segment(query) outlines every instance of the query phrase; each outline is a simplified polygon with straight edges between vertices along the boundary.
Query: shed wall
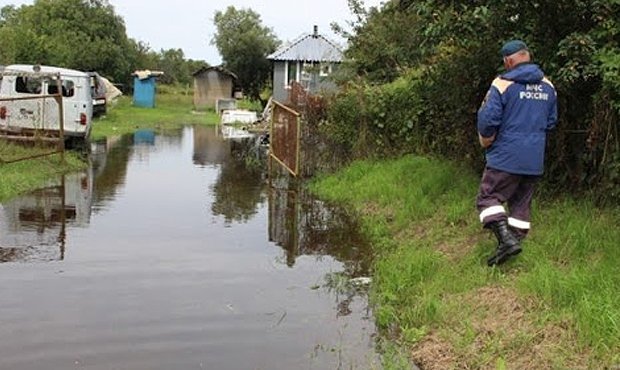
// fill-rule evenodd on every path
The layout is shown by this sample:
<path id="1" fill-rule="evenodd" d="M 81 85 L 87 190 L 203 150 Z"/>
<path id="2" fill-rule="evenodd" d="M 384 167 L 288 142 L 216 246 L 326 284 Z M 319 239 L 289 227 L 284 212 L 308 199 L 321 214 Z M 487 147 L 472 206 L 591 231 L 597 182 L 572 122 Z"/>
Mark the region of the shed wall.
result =
<path id="1" fill-rule="evenodd" d="M 273 96 L 276 101 L 285 102 L 289 99 L 289 90 L 286 86 L 289 81 L 286 81 L 287 74 L 286 61 L 274 61 L 273 66 Z M 320 76 L 320 72 L 312 72 L 309 79 L 302 81 L 298 72 L 297 82 L 300 82 L 303 86 L 307 88 L 310 93 L 317 94 L 326 91 L 334 91 L 337 87 L 335 83 L 328 77 Z M 338 63 L 331 63 L 332 73 L 338 69 L 339 65 Z M 299 67 L 300 69 L 303 65 L 303 62 L 299 63 Z M 287 63 L 297 63 L 299 62 L 291 61 Z"/>
<path id="2" fill-rule="evenodd" d="M 233 93 L 233 77 L 213 70 L 195 76 L 194 81 L 194 105 L 195 109 L 200 109 L 215 108 L 217 99 L 228 99 L 232 97 Z"/>
<path id="3" fill-rule="evenodd" d="M 285 66 L 285 61 L 274 61 L 273 78 L 273 98 L 277 101 L 281 102 L 285 102 L 288 98 L 288 91 L 285 86 L 286 85 Z"/>

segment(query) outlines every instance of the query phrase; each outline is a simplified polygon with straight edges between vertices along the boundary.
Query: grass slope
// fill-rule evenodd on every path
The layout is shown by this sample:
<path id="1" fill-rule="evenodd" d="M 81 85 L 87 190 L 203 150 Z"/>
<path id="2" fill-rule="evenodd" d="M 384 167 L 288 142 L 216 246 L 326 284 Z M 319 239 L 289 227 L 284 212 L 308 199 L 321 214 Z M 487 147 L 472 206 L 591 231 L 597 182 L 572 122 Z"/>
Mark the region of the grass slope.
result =
<path id="1" fill-rule="evenodd" d="M 486 260 L 496 243 L 490 233 L 481 230 L 474 204 L 478 183 L 478 176 L 453 164 L 434 159 L 409 156 L 397 160 L 382 162 L 360 161 L 335 174 L 317 179 L 310 187 L 322 198 L 343 203 L 356 211 L 375 250 L 374 283 L 371 295 L 378 326 L 391 344 L 390 353 L 402 353 L 425 369 L 583 369 L 612 367 L 620 364 L 620 255 L 616 250 L 620 244 L 620 211 L 598 209 L 586 200 L 559 200 L 534 204 L 533 230 L 524 244 L 524 253 L 498 268 L 487 268 Z M 404 368 L 401 357 L 393 356 L 385 368 Z"/>

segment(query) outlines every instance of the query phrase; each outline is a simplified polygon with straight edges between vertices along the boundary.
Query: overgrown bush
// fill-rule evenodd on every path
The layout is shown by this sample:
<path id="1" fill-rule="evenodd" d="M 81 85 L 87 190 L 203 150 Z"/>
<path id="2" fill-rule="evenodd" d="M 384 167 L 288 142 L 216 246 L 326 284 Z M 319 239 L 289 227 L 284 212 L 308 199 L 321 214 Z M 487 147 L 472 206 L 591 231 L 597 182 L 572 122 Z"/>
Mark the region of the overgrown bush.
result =
<path id="1" fill-rule="evenodd" d="M 324 127 L 342 146 L 356 156 L 391 156 L 409 152 L 435 155 L 466 162 L 478 169 L 484 165 L 483 152 L 477 145 L 476 112 L 493 78 L 501 72 L 500 46 L 504 41 L 517 38 L 525 40 L 532 50 L 535 62 L 541 65 L 559 92 L 559 128 L 549 136 L 546 177 L 552 191 L 591 193 L 600 200 L 617 204 L 620 200 L 620 141 L 618 123 L 620 112 L 620 1 L 602 0 L 512 3 L 492 0 L 463 3 L 437 0 L 389 2 L 381 8 L 364 11 L 359 0 L 348 0 L 358 19 L 349 38 L 351 61 L 343 66 L 348 72 L 342 91 L 330 105 L 329 124 Z M 376 50 L 387 51 L 383 59 Z"/>
<path id="2" fill-rule="evenodd" d="M 419 71 L 412 71 L 392 82 L 381 85 L 370 85 L 361 81 L 351 82 L 345 88 L 332 102 L 328 115 L 329 119 L 324 128 L 336 142 L 349 150 L 356 156 L 367 156 L 396 155 L 406 152 L 420 152 L 420 148 L 423 129 L 419 119 L 422 111 L 422 96 L 420 89 L 424 86 L 420 79 L 423 74 Z"/>

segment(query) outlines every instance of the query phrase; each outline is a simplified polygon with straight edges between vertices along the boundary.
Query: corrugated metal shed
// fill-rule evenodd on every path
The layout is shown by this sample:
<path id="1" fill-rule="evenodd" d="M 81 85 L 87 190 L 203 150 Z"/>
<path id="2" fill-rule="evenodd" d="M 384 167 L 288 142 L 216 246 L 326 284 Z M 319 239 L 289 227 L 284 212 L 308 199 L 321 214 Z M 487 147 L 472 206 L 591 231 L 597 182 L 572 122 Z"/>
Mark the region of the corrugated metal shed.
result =
<path id="1" fill-rule="evenodd" d="M 319 62 L 334 62 L 338 63 L 343 61 L 343 52 L 334 42 L 319 34 L 317 26 L 314 26 L 314 34 L 305 34 L 300 37 L 291 43 L 282 47 L 272 54 L 267 57 L 267 59 L 278 61 L 296 61 Z"/>

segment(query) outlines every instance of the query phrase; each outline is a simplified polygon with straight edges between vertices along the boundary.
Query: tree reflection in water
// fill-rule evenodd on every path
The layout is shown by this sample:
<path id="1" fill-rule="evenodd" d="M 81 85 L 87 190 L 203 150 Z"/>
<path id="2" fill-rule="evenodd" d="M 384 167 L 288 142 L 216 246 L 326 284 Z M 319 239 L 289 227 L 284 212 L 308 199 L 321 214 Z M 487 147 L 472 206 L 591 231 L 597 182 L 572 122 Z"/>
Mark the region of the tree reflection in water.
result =
<path id="1" fill-rule="evenodd" d="M 324 284 L 315 288 L 324 288 L 335 295 L 338 316 L 348 316 L 352 312 L 350 306 L 356 297 L 366 297 L 368 285 L 354 285 L 352 278 L 368 276 L 373 258 L 370 246 L 360 233 L 359 226 L 353 218 L 343 208 L 328 204 L 311 196 L 302 184 L 287 176 L 271 178 L 269 192 L 269 238 L 284 250 L 284 256 L 287 266 L 293 267 L 298 257 L 305 255 L 311 255 L 320 258 L 327 255 L 342 263 L 344 270 L 325 274 Z M 370 308 L 366 307 L 366 315 L 370 317 Z"/>
<path id="2" fill-rule="evenodd" d="M 344 275 L 351 277 L 367 276 L 372 258 L 371 251 L 368 243 L 360 234 L 358 224 L 346 210 L 340 207 L 326 203 L 311 196 L 302 184 L 285 176 L 281 176 L 272 180 L 269 192 L 269 238 L 286 251 L 286 264 L 292 267 L 295 263 L 296 258 L 301 255 L 313 255 L 317 256 L 328 255 L 343 263 L 345 268 Z"/>
<path id="3" fill-rule="evenodd" d="M 230 154 L 221 164 L 219 176 L 212 188 L 214 199 L 211 209 L 213 214 L 223 216 L 227 223 L 236 222 L 246 222 L 257 213 L 258 206 L 265 202 L 264 189 L 265 184 L 264 177 L 264 167 L 259 164 L 265 162 L 256 159 L 258 149 L 255 145 L 255 139 L 249 138 L 247 139 L 227 141 L 230 148 Z"/>

